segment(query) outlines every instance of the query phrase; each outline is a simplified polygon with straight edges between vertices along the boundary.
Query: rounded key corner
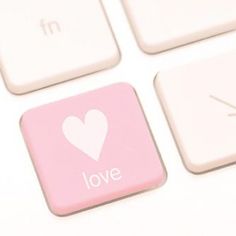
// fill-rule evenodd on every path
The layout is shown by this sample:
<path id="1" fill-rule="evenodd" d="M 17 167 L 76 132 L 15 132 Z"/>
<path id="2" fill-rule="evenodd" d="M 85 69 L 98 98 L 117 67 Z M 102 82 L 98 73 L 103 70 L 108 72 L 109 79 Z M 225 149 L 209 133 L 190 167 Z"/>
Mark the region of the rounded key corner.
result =
<path id="1" fill-rule="evenodd" d="M 168 179 L 168 174 L 166 169 L 163 163 L 162 164 L 162 172 L 159 176 L 158 179 L 158 183 L 157 188 L 159 188 L 165 185 Z"/>
<path id="2" fill-rule="evenodd" d="M 142 52 L 151 56 L 154 55 L 167 51 L 172 49 L 174 47 L 169 47 L 163 42 L 154 42 L 143 35 L 140 34 L 142 33 L 136 33 L 136 40 L 139 47 Z"/>
<path id="3" fill-rule="evenodd" d="M 51 213 L 55 216 L 58 217 L 65 217 L 69 215 L 73 214 L 73 212 L 68 211 L 66 207 L 58 205 L 54 203 L 55 204 L 49 203 L 47 201 L 48 208 Z"/>
<path id="4" fill-rule="evenodd" d="M 160 75 L 161 73 L 162 72 L 157 72 L 157 73 L 154 78 L 153 82 L 153 86 L 157 96 L 160 101 L 162 100 L 162 96 L 160 94 L 162 93 L 161 88 L 161 83 L 162 79 Z"/>
<path id="5" fill-rule="evenodd" d="M 141 51 L 146 54 L 150 55 L 154 55 L 162 52 L 162 50 L 160 50 L 156 49 L 156 47 L 150 43 L 146 42 L 143 40 L 138 40 L 137 38 L 138 45 Z"/>
<path id="6" fill-rule="evenodd" d="M 204 164 L 195 163 L 188 160 L 185 160 L 184 158 L 183 162 L 184 166 L 185 166 L 186 170 L 192 174 L 196 175 L 200 175 L 210 171 L 214 168 L 205 167 L 207 166 Z"/>
<path id="7" fill-rule="evenodd" d="M 160 79 L 160 72 L 158 71 L 155 76 L 153 82 L 154 87 L 157 87 Z"/>
<path id="8" fill-rule="evenodd" d="M 135 90 L 134 86 L 127 82 L 119 82 L 114 84 L 112 85 L 115 86 L 116 86 L 120 88 L 125 89 L 132 91 L 134 91 L 135 93 L 136 89 Z"/>
<path id="9" fill-rule="evenodd" d="M 31 92 L 26 89 L 25 88 L 30 86 L 26 85 L 28 86 L 15 82 L 17 81 L 16 79 L 12 79 L 12 78 L 5 69 L 2 69 L 1 73 L 3 80 L 4 84 L 6 88 L 11 94 L 19 96 L 19 95 L 23 95 L 29 92 Z"/>
<path id="10" fill-rule="evenodd" d="M 24 124 L 23 123 L 26 118 L 32 111 L 33 110 L 36 108 L 32 108 L 30 109 L 29 109 L 24 112 L 23 113 L 20 118 L 19 121 L 20 124 Z"/>
<path id="11" fill-rule="evenodd" d="M 52 198 L 49 198 L 46 193 L 48 191 L 44 191 L 47 189 L 44 189 L 43 194 L 44 192 L 44 197 L 46 205 L 46 206 L 51 213 L 52 214 L 57 217 L 61 217 L 61 218 L 69 216 L 84 210 L 82 206 L 78 207 L 75 207 L 71 205 L 60 203 L 56 199 Z"/>
<path id="12" fill-rule="evenodd" d="M 25 89 L 25 86 L 23 86 L 16 84 L 12 83 L 9 79 L 5 79 L 4 77 L 5 86 L 8 91 L 12 94 L 18 96 L 20 96 L 28 93 L 32 91 L 30 90 Z"/>
<path id="13" fill-rule="evenodd" d="M 24 117 L 25 113 L 23 113 L 20 118 L 19 121 L 19 125 L 21 129 L 22 129 L 24 121 Z"/>
<path id="14" fill-rule="evenodd" d="M 28 112 L 29 114 L 29 111 L 25 111 L 27 112 L 24 112 L 21 116 L 19 120 L 19 125 L 21 130 L 23 130 L 24 125 L 25 121 L 25 117 L 26 119 Z"/>
<path id="15" fill-rule="evenodd" d="M 21 116 L 19 120 L 19 125 L 22 132 L 24 133 L 24 129 L 27 125 L 28 121 L 30 121 L 32 113 L 36 108 L 32 108 L 27 110 L 21 115 Z"/>
<path id="16" fill-rule="evenodd" d="M 108 61 L 109 62 L 110 60 L 110 66 L 108 66 L 108 68 L 112 68 L 120 64 L 122 56 L 122 55 L 118 47 L 118 46 L 117 44 L 116 52 L 112 55 L 111 56 Z"/>

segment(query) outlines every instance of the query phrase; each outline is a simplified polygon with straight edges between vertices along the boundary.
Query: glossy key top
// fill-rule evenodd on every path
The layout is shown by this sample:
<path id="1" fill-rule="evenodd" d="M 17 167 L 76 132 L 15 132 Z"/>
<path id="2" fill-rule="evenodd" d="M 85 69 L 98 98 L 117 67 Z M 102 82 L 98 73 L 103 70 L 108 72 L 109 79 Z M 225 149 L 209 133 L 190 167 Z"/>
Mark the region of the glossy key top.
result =
<path id="1" fill-rule="evenodd" d="M 110 67 L 116 64 L 119 60 L 119 52 L 101 4 L 99 0 L 62 0 L 58 1 L 54 0 L 43 0 L 39 1 L 25 0 L 19 1 L 11 0 L 1 1 L 0 14 L 0 67 L 6 84 L 9 90 L 14 93 L 21 94 L 74 78 Z"/>
<path id="2" fill-rule="evenodd" d="M 236 29 L 236 0 L 122 0 L 132 27 L 140 46 L 146 53 L 155 53 L 159 52 L 182 45 L 215 35 Z"/>
<path id="3" fill-rule="evenodd" d="M 165 173 L 142 110 L 132 87 L 126 84 L 117 84 L 110 86 L 30 110 L 23 115 L 21 122 L 22 131 L 41 184 L 51 211 L 58 215 L 65 215 L 141 191 L 161 185 L 165 179 Z"/>

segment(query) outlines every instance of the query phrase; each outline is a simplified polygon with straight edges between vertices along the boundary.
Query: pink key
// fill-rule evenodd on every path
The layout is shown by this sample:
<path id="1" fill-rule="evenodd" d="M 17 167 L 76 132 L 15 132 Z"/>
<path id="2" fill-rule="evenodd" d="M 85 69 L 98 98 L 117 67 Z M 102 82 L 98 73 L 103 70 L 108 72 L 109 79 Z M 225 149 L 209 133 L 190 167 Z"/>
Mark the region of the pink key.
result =
<path id="1" fill-rule="evenodd" d="M 21 122 L 21 128 L 48 204 L 52 212 L 57 215 L 66 215 L 128 195 L 161 185 L 165 180 L 165 172 L 135 92 L 130 85 L 121 83 L 90 92 L 30 110 L 23 115 Z"/>

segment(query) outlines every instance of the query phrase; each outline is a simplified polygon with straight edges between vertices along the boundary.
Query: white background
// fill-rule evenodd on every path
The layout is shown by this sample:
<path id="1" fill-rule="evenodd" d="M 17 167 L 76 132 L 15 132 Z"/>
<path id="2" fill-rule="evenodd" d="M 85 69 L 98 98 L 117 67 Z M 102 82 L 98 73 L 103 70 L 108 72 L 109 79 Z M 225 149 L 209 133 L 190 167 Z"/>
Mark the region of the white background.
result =
<path id="1" fill-rule="evenodd" d="M 236 33 L 232 32 L 153 56 L 145 54 L 138 48 L 121 4 L 119 0 L 103 0 L 105 7 L 122 54 L 122 58 L 120 64 L 112 69 L 101 72 L 28 94 L 21 96 L 12 95 L 6 89 L 2 80 L 0 84 L 0 174 L 0 235 L 4 236 L 27 235 L 41 236 L 54 235 L 60 236 L 91 235 L 115 236 L 125 235 L 198 236 L 220 236 L 224 235 L 231 236 L 236 236 L 236 166 L 234 165 L 202 175 L 193 175 L 184 168 L 166 121 L 157 99 L 153 85 L 154 76 L 158 71 L 181 64 L 213 56 L 228 51 L 236 50 Z M 167 182 L 161 188 L 131 197 L 63 218 L 57 217 L 51 214 L 47 207 L 26 148 L 22 138 L 19 126 L 19 120 L 23 112 L 33 107 L 75 95 L 117 82 L 128 82 L 135 87 L 149 123 L 156 142 L 160 151 L 168 173 Z"/>

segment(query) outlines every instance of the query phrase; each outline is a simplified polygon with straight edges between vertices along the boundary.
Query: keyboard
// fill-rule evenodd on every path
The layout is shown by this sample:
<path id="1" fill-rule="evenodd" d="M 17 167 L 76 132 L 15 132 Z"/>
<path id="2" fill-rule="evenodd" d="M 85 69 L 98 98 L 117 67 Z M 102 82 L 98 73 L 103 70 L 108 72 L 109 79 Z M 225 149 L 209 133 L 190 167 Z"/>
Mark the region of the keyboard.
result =
<path id="1" fill-rule="evenodd" d="M 78 0 L 56 1 L 2 0 L 0 11 L 0 67 L 2 80 L 0 86 L 1 119 L 0 180 L 0 235 L 18 235 L 119 235 L 123 234 L 140 235 L 236 235 L 234 220 L 236 191 L 234 187 L 236 154 L 235 137 L 236 98 L 234 89 L 236 52 L 236 3 L 232 0 L 219 1 L 207 0 L 190 1 L 180 0 L 171 2 L 159 0 L 124 0 L 120 1 Z"/>

